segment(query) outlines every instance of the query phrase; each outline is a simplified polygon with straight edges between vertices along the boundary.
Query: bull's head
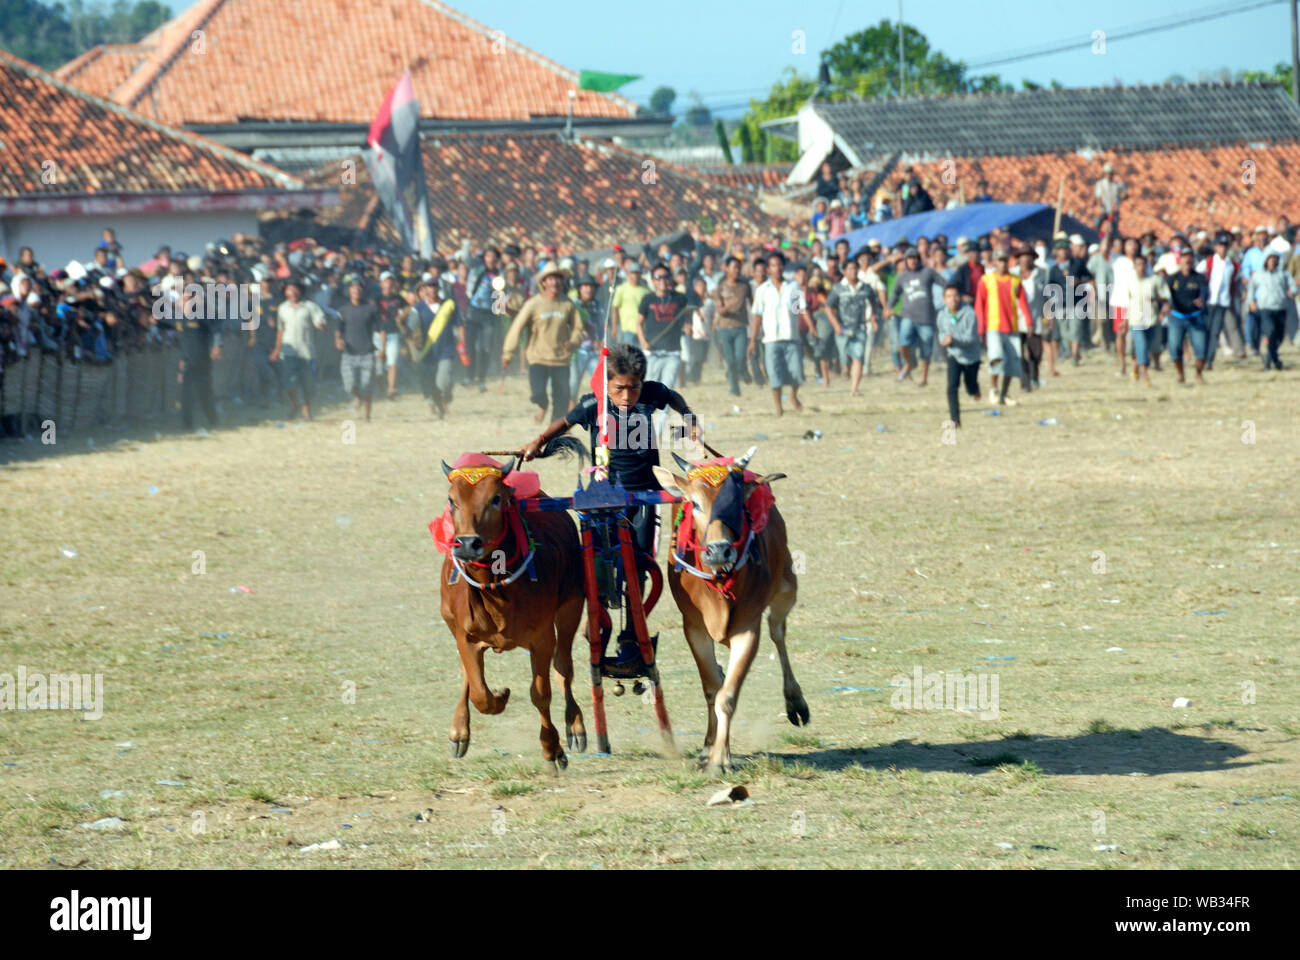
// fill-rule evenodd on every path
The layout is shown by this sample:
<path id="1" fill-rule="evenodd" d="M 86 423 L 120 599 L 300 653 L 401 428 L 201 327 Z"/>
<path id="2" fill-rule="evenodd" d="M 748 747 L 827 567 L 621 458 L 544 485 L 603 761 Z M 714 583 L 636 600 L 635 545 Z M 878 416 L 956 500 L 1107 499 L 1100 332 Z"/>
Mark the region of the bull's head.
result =
<path id="1" fill-rule="evenodd" d="M 673 457 L 684 476 L 677 475 L 660 466 L 654 467 L 654 473 L 662 488 L 671 495 L 692 503 L 692 516 L 696 537 L 703 546 L 701 561 L 715 572 L 725 574 L 731 571 L 739 561 L 744 544 L 738 542 L 744 523 L 745 500 L 755 487 L 782 478 L 785 474 L 773 474 L 748 482 L 743 479 L 745 469 L 757 448 L 752 448 L 731 466 L 719 465 L 696 466 L 674 453 Z"/>
<path id="2" fill-rule="evenodd" d="M 452 468 L 443 461 L 441 465 L 444 473 L 450 481 L 449 504 L 454 530 L 453 556 L 460 561 L 481 561 L 486 551 L 486 545 L 500 542 L 504 534 L 506 519 L 504 510 L 513 494 L 504 481 L 514 467 L 515 460 L 511 458 L 504 467 L 486 466 L 470 466 Z"/>

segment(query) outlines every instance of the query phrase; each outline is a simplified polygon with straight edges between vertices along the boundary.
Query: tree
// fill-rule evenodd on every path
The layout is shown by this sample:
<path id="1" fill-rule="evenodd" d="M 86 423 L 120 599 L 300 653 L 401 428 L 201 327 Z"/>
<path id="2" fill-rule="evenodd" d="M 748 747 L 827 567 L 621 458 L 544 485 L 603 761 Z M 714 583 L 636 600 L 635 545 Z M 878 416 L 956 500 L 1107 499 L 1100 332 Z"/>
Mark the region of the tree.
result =
<path id="1" fill-rule="evenodd" d="M 1275 84 L 1282 85 L 1289 92 L 1292 84 L 1292 64 L 1279 62 L 1274 67 L 1272 71 L 1243 71 L 1240 77 L 1241 81 L 1265 84 Z"/>
<path id="2" fill-rule="evenodd" d="M 672 105 L 676 98 L 676 92 L 672 87 L 660 86 L 650 96 L 649 107 L 651 112 L 657 114 L 667 114 L 671 112 Z"/>
<path id="3" fill-rule="evenodd" d="M 816 88 L 816 81 L 800 74 L 791 67 L 787 67 L 785 79 L 773 85 L 766 100 L 762 101 L 750 100 L 750 107 L 733 134 L 732 142 L 744 146 L 748 141 L 751 157 L 754 143 L 758 142 L 759 124 L 763 121 L 791 116 L 812 96 Z M 788 162 L 798 158 L 798 150 L 796 144 L 781 138 L 769 138 L 772 162 Z"/>
<path id="4" fill-rule="evenodd" d="M 831 70 L 833 83 L 859 97 L 897 96 L 900 92 L 899 57 L 899 32 L 896 24 L 883 18 L 878 24 L 848 36 L 825 51 L 824 56 Z M 902 79 L 902 92 L 908 95 L 968 92 L 985 92 L 1012 88 L 995 75 L 969 76 L 965 64 L 932 49 L 927 38 L 915 26 L 904 24 L 902 32 L 905 75 Z"/>
<path id="5" fill-rule="evenodd" d="M 48 7 L 37 0 L 0 0 L 0 47 L 43 68 L 52 69 L 75 57 L 79 51 L 73 44 L 68 21 L 61 6 Z"/>
<path id="6" fill-rule="evenodd" d="M 717 139 L 723 153 L 726 164 L 731 165 L 734 163 L 733 157 L 722 120 L 719 118 L 714 121 L 714 128 Z"/>
<path id="7" fill-rule="evenodd" d="M 125 0 L 115 0 L 110 7 L 102 0 L 87 3 L 82 0 L 70 0 L 67 6 L 61 3 L 48 5 L 37 0 L 0 0 L 0 47 L 45 69 L 55 69 L 91 47 L 105 43 L 128 43 L 136 41 L 166 21 L 170 15 L 169 9 L 155 0 L 139 0 L 132 6 Z"/>
<path id="8" fill-rule="evenodd" d="M 712 122 L 712 116 L 708 107 L 704 105 L 698 93 L 692 91 L 690 95 L 692 102 L 685 114 L 684 121 L 688 126 L 697 127 L 709 126 Z"/>
<path id="9" fill-rule="evenodd" d="M 829 100 L 868 99 L 898 95 L 899 86 L 897 26 L 887 19 L 878 24 L 848 36 L 821 54 L 831 71 L 831 85 L 818 96 Z M 964 62 L 953 60 L 932 48 L 924 35 L 914 26 L 903 25 L 905 76 L 903 88 L 906 94 L 983 93 L 1015 90 L 996 74 L 970 75 Z M 784 78 L 773 85 L 766 100 L 753 100 L 731 142 L 744 144 L 739 131 L 746 130 L 751 144 L 758 144 L 761 122 L 792 116 L 818 91 L 818 83 L 787 66 Z M 769 137 L 763 156 L 771 162 L 787 162 L 798 158 L 798 146 L 785 138 Z"/>

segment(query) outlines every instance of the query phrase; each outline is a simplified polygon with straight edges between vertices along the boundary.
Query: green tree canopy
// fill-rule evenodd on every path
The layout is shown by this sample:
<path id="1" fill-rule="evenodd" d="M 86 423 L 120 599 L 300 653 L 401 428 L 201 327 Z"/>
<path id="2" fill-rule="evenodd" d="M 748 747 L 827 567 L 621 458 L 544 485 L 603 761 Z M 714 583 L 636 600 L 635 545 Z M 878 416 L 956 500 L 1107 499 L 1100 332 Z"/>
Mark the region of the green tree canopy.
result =
<path id="1" fill-rule="evenodd" d="M 0 47 L 47 70 L 53 70 L 93 46 L 103 43 L 128 43 L 137 41 L 170 18 L 170 10 L 156 0 L 139 0 L 133 5 L 126 0 L 115 0 L 110 4 L 103 0 L 72 0 L 68 3 L 45 4 L 37 0 L 0 0 Z"/>
<path id="2" fill-rule="evenodd" d="M 676 91 L 670 86 L 660 86 L 650 96 L 649 107 L 651 112 L 657 114 L 666 114 L 671 112 L 673 103 L 676 98 Z"/>
<path id="3" fill-rule="evenodd" d="M 900 94 L 899 58 L 899 32 L 896 23 L 884 18 L 880 23 L 848 36 L 825 51 L 824 56 L 831 70 L 834 85 L 859 97 L 895 96 Z M 967 92 L 986 92 L 1011 88 L 996 75 L 970 76 L 963 62 L 954 60 L 932 48 L 927 38 L 913 25 L 903 24 L 903 48 L 904 72 L 902 92 L 907 95 Z"/>
<path id="4" fill-rule="evenodd" d="M 822 53 L 831 71 L 831 87 L 822 94 L 830 100 L 895 96 L 899 94 L 898 31 L 896 24 L 884 18 L 879 24 L 849 35 Z M 1007 91 L 1015 88 L 995 74 L 971 75 L 963 61 L 953 60 L 930 46 L 928 39 L 915 27 L 905 24 L 903 30 L 905 75 L 902 86 L 906 95 Z M 759 144 L 760 122 L 793 115 L 817 92 L 817 82 L 787 66 L 785 76 L 773 85 L 766 100 L 751 100 L 750 107 L 733 135 L 732 142 L 742 144 L 740 130 L 747 128 L 751 144 Z M 769 137 L 766 155 L 774 162 L 786 162 L 797 159 L 797 146 L 788 140 Z"/>

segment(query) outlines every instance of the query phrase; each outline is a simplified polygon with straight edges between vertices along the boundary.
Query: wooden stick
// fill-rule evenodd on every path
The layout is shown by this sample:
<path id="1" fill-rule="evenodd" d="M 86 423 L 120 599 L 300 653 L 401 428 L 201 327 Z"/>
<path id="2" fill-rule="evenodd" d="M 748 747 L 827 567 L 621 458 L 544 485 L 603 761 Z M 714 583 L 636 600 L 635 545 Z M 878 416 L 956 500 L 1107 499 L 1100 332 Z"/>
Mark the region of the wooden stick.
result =
<path id="1" fill-rule="evenodd" d="M 1063 174 L 1060 179 L 1054 220 L 1053 233 L 1053 241 L 1060 227 L 1065 179 Z"/>

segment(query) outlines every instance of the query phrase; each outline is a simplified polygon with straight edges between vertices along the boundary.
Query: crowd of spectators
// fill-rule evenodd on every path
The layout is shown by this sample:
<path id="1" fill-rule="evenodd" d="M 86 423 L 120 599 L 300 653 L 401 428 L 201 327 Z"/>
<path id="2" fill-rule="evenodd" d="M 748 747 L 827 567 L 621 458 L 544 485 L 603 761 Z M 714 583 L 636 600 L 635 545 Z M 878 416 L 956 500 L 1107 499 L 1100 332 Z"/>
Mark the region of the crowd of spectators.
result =
<path id="1" fill-rule="evenodd" d="M 183 347 L 176 372 L 182 382 L 199 352 L 184 353 L 185 314 L 193 302 L 218 362 L 212 387 L 219 404 L 254 404 L 309 418 L 313 391 L 320 380 L 342 385 L 360 411 L 376 388 L 389 398 L 418 385 L 435 416 L 447 416 L 456 386 L 485 392 L 500 376 L 529 376 L 539 420 L 549 404 L 561 410 L 580 393 L 602 342 L 634 342 L 647 353 L 652 378 L 673 386 L 699 382 L 711 362 L 734 396 L 747 384 L 771 389 L 778 414 L 783 393 L 798 407 L 806 362 L 815 381 L 829 387 L 843 378 L 854 396 L 882 350 L 892 363 L 894 380 L 926 386 L 931 365 L 947 360 L 948 337 L 939 331 L 947 286 L 954 289 L 958 305 L 978 314 L 981 337 L 988 335 L 993 276 L 1013 275 L 1026 294 L 1026 312 L 1012 323 L 1020 361 L 1016 378 L 1027 391 L 1058 375 L 1057 359 L 1078 363 L 1091 351 L 1111 351 L 1124 370 L 1139 338 L 1156 370 L 1169 333 L 1196 353 L 1197 376 L 1224 356 L 1280 368 L 1279 343 L 1295 339 L 1300 260 L 1293 227 L 1284 215 L 1254 229 L 1190 226 L 1163 239 L 1152 234 L 1124 239 L 1114 232 L 1119 200 L 1109 191 L 1099 243 L 1087 244 L 1080 235 L 1017 239 L 998 229 L 983 237 L 904 237 L 889 250 L 874 241 L 852 250 L 842 234 L 883 198 L 863 195 L 865 180 L 836 177 L 826 167 L 819 178 L 811 236 L 713 248 L 688 236 L 673 245 L 634 245 L 592 257 L 559 257 L 555 245 L 493 245 L 425 258 L 372 248 L 326 247 L 308 237 L 275 245 L 248 234 L 215 241 L 192 253 L 161 246 L 146 256 L 124 250 L 107 227 L 86 261 L 47 267 L 26 247 L 11 265 L 0 260 L 0 374 L 37 352 L 71 363 L 108 364 L 134 351 Z M 1204 279 L 1204 289 L 1180 295 L 1155 285 L 1154 334 L 1132 335 L 1148 312 L 1133 299 L 1135 256 L 1146 274 L 1166 281 L 1187 268 Z M 907 171 L 878 213 L 905 214 L 931 201 L 914 174 Z M 572 329 L 559 338 L 528 304 L 540 296 L 573 304 Z M 8 431 L 29 429 L 28 422 L 11 405 L 4 413 Z M 215 312 L 212 297 L 185 297 L 185 289 L 229 291 Z"/>

